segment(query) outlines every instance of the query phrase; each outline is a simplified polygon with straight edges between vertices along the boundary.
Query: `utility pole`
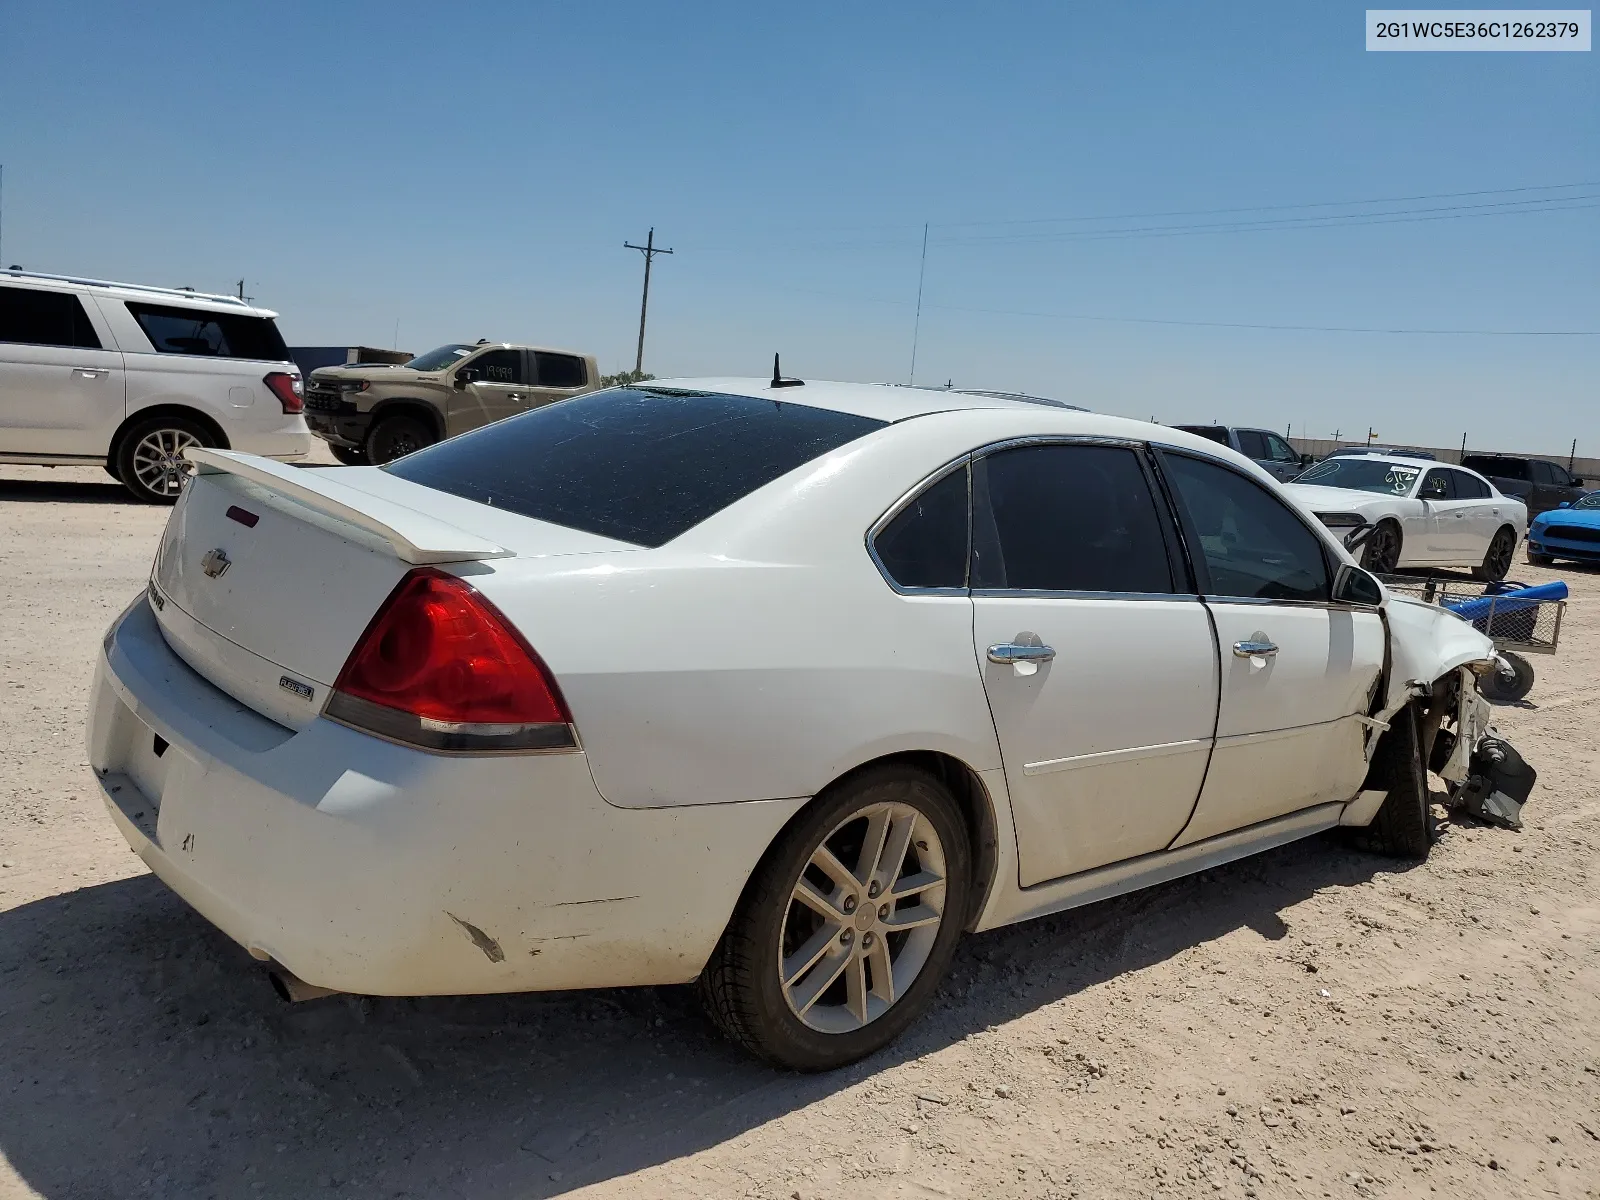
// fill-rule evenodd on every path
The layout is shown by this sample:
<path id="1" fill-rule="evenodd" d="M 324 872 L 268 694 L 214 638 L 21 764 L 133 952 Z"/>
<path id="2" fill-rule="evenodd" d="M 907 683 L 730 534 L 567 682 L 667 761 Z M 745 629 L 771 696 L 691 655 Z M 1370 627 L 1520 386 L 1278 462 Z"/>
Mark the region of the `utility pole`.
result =
<path id="1" fill-rule="evenodd" d="M 237 292 L 239 301 L 243 301 L 245 299 L 244 292 L 245 281 L 242 279 L 238 281 L 238 288 Z"/>
<path id="2" fill-rule="evenodd" d="M 1569 460 L 1568 469 L 1569 473 L 1574 469 L 1576 450 L 1576 439 L 1574 437 L 1569 455 Z"/>
<path id="3" fill-rule="evenodd" d="M 642 374 L 642 361 L 648 303 L 649 284 L 653 257 L 659 254 L 673 254 L 673 250 L 653 247 L 653 227 L 650 228 L 646 245 L 640 246 L 625 242 L 625 248 L 635 249 L 643 254 L 645 263 L 639 332 L 637 347 L 635 373 Z"/>
<path id="4" fill-rule="evenodd" d="M 925 273 L 929 225 L 925 222 L 923 234 L 915 317 L 910 369 L 908 377 L 908 385 L 914 385 L 915 368 L 920 330 L 920 321 Z"/>

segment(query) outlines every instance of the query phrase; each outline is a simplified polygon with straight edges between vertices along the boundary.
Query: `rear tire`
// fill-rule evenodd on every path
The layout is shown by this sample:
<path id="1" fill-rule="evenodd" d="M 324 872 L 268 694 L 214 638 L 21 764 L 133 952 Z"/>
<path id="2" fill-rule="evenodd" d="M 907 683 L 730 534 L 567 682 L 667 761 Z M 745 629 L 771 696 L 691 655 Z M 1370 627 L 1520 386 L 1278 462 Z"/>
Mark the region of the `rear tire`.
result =
<path id="1" fill-rule="evenodd" d="M 383 465 L 433 444 L 436 440 L 431 429 L 420 420 L 409 415 L 397 414 L 380 419 L 368 434 L 363 451 L 369 465 Z"/>
<path id="2" fill-rule="evenodd" d="M 1518 536 L 1511 527 L 1502 527 L 1493 537 L 1481 565 L 1474 568 L 1472 573 L 1477 579 L 1489 582 L 1503 581 L 1508 573 L 1513 560 Z"/>
<path id="3" fill-rule="evenodd" d="M 363 448 L 336 445 L 329 443 L 329 448 L 334 457 L 342 464 L 348 466 L 368 465 L 368 460 Z"/>
<path id="4" fill-rule="evenodd" d="M 1401 554 L 1403 541 L 1402 531 L 1392 519 L 1379 522 L 1363 548 L 1362 567 L 1373 574 L 1389 574 L 1397 568 Z"/>
<path id="5" fill-rule="evenodd" d="M 155 504 L 173 504 L 189 480 L 188 464 L 181 454 L 190 447 L 214 447 L 217 443 L 213 434 L 197 421 L 179 416 L 157 416 L 136 424 L 124 434 L 115 451 L 116 478 L 141 502 Z"/>
<path id="6" fill-rule="evenodd" d="M 820 795 L 778 838 L 752 876 L 728 926 L 699 979 L 699 992 L 710 1017 L 731 1040 L 767 1062 L 801 1072 L 831 1070 L 872 1054 L 892 1041 L 926 1008 L 948 968 L 964 923 L 971 889 L 971 852 L 964 820 L 949 790 L 932 775 L 892 762 L 867 769 Z"/>
<path id="7" fill-rule="evenodd" d="M 1421 748 L 1417 705 L 1409 704 L 1391 718 L 1390 727 L 1378 745 L 1369 771 L 1368 786 L 1388 786 L 1388 794 L 1370 826 L 1352 831 L 1353 840 L 1363 849 L 1392 857 L 1420 861 L 1426 858 L 1438 834 L 1430 811 L 1431 798 Z"/>

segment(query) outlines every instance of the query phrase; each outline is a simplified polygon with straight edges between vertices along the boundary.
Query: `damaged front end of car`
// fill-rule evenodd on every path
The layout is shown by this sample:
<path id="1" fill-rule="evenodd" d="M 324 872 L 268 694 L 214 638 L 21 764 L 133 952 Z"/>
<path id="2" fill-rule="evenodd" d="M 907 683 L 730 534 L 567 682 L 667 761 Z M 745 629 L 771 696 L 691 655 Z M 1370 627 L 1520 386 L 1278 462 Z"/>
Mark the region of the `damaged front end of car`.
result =
<path id="1" fill-rule="evenodd" d="M 1403 722 L 1414 722 L 1414 770 L 1421 771 L 1422 796 L 1426 798 L 1425 771 L 1431 771 L 1447 784 L 1446 808 L 1463 810 L 1488 823 L 1520 830 L 1520 810 L 1538 774 L 1492 727 L 1492 706 L 1479 689 L 1512 669 L 1487 636 L 1447 609 L 1389 594 L 1383 609 L 1389 635 L 1389 663 L 1369 720 L 1374 730 L 1367 751 L 1372 770 L 1362 792 L 1347 805 L 1339 824 L 1361 828 L 1372 826 L 1396 788 L 1394 757 L 1377 754 L 1380 745 Z"/>

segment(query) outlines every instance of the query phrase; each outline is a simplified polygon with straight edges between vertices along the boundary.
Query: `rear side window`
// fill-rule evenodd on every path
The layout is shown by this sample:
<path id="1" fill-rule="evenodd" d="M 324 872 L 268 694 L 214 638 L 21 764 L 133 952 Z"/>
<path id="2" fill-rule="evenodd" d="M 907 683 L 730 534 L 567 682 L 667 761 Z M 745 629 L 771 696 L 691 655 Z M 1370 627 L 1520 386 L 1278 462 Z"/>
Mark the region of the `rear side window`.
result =
<path id="1" fill-rule="evenodd" d="M 1198 549 L 1209 583 L 1205 591 L 1211 596 L 1316 602 L 1329 600 L 1330 581 L 1320 539 L 1280 500 L 1253 481 L 1221 465 L 1184 455 L 1162 454 L 1162 464 L 1186 514 L 1192 550 Z"/>
<path id="2" fill-rule="evenodd" d="M 873 548 L 888 577 L 903 588 L 965 588 L 967 584 L 968 544 L 968 473 L 965 467 L 948 473 L 909 502 L 873 539 Z"/>
<path id="3" fill-rule="evenodd" d="M 1180 425 L 1174 427 L 1180 430 L 1212 441 L 1225 446 L 1230 444 L 1226 427 L 1216 426 Z"/>
<path id="4" fill-rule="evenodd" d="M 79 297 L 74 294 L 14 287 L 0 287 L 0 342 L 92 349 L 103 348 L 89 320 Z"/>
<path id="5" fill-rule="evenodd" d="M 153 305 L 130 301 L 125 304 L 158 353 L 277 362 L 290 360 L 287 347 L 272 319 L 252 315 Z"/>
<path id="6" fill-rule="evenodd" d="M 771 481 L 887 424 L 877 419 L 762 398 L 665 389 L 618 388 L 567 399 L 488 426 L 414 453 L 383 468 L 399 477 L 464 498 L 547 522 L 647 547 L 660 546 Z"/>
<path id="7" fill-rule="evenodd" d="M 1237 433 L 1240 452 L 1251 459 L 1262 460 L 1269 458 L 1267 443 L 1261 432 L 1256 430 L 1240 429 Z"/>
<path id="8" fill-rule="evenodd" d="M 1526 481 L 1530 478 L 1527 460 L 1474 456 L 1468 456 L 1462 460 L 1462 465 L 1488 476 L 1522 480 Z"/>
<path id="9" fill-rule="evenodd" d="M 542 387 L 562 389 L 584 387 L 587 381 L 584 359 L 576 356 L 534 351 L 537 384 Z"/>
<path id="10" fill-rule="evenodd" d="M 1487 498 L 1491 495 L 1488 485 L 1483 481 L 1472 475 L 1459 471 L 1451 471 L 1455 497 L 1459 499 L 1476 499 Z"/>
<path id="11" fill-rule="evenodd" d="M 1129 448 L 1086 445 L 1039 445 L 999 451 L 973 463 L 973 588 L 984 589 L 1168 594 L 1175 590 L 1160 518 L 1138 455 Z"/>

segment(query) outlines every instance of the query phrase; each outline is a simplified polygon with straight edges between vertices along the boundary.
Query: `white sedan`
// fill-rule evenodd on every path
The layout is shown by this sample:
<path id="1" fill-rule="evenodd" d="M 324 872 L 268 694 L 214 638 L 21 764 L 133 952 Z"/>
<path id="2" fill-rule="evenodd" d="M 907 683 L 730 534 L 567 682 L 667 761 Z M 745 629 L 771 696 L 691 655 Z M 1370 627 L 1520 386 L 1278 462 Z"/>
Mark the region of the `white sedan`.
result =
<path id="1" fill-rule="evenodd" d="M 342 991 L 400 996 L 699 982 L 715 1021 L 749 1050 L 792 1069 L 828 1069 L 884 1046 L 929 1003 L 960 936 L 1141 888 L 1344 824 L 1384 852 L 1421 858 L 1432 841 L 1424 763 L 1441 725 L 1458 734 L 1442 774 L 1460 781 L 1487 711 L 1475 679 L 1495 664 L 1491 643 L 1448 612 L 1392 598 L 1249 460 L 1177 430 L 1010 398 L 787 380 L 707 379 L 617 388 L 561 402 L 377 467 L 296 470 L 246 455 L 206 450 L 166 529 L 148 586 L 107 632 L 93 690 L 88 750 L 113 820 L 164 881 L 265 965 L 288 999 Z"/>
<path id="2" fill-rule="evenodd" d="M 1483 580 L 1502 581 L 1509 570 L 1518 541 L 1527 533 L 1527 508 L 1521 500 L 1501 494 L 1484 476 L 1465 468 L 1389 454 L 1332 456 L 1308 469 L 1286 488 L 1289 494 L 1336 532 L 1348 537 L 1360 530 L 1365 536 L 1361 564 L 1380 575 L 1401 568 L 1428 566 L 1466 567 Z"/>

